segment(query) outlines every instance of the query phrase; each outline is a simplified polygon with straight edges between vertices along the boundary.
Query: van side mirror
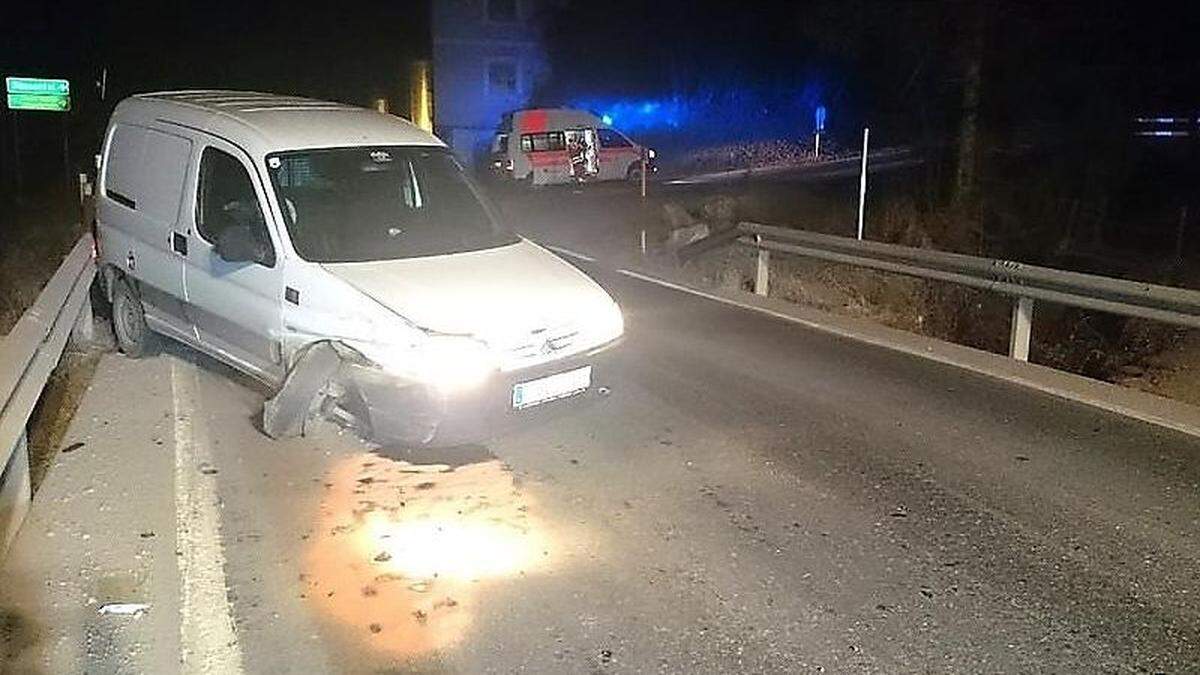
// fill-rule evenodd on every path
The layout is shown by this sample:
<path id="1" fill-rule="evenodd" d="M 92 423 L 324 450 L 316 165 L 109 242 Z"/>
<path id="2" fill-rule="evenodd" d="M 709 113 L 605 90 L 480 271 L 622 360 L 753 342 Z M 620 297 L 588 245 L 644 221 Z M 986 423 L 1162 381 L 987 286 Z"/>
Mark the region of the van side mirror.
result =
<path id="1" fill-rule="evenodd" d="M 262 247 L 252 233 L 249 227 L 236 225 L 224 228 L 219 236 L 214 249 L 217 255 L 223 260 L 230 263 L 249 262 L 261 262 L 263 257 Z"/>

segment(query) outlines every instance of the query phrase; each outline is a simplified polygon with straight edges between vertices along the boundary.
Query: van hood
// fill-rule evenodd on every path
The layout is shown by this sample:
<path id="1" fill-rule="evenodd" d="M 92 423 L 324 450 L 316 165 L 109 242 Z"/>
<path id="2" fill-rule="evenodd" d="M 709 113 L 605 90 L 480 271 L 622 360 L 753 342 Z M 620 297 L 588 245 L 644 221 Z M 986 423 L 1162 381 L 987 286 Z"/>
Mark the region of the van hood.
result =
<path id="1" fill-rule="evenodd" d="M 321 264 L 323 268 L 402 317 L 424 329 L 441 333 L 471 335 L 497 346 L 509 344 L 532 332 L 581 322 L 606 310 L 613 301 L 603 289 L 590 278 L 553 254 L 530 242 L 522 240 L 516 244 L 485 250 L 419 258 L 366 262 Z"/>

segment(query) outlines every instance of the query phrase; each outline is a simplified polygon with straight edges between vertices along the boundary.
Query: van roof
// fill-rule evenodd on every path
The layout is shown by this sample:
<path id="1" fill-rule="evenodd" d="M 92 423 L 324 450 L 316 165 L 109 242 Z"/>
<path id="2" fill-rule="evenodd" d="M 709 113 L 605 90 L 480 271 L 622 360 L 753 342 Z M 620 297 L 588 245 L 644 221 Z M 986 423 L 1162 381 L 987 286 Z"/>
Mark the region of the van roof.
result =
<path id="1" fill-rule="evenodd" d="M 341 103 L 267 93 L 220 90 L 182 90 L 138 94 L 124 100 L 113 114 L 114 121 L 154 121 L 191 127 L 212 133 L 238 143 L 248 151 L 260 155 L 283 150 L 364 145 L 408 145 L 445 146 L 435 136 L 398 117 Z"/>
<path id="2" fill-rule="evenodd" d="M 502 118 L 500 129 L 510 131 L 515 130 L 521 133 L 538 133 L 568 125 L 585 125 L 589 124 L 601 127 L 607 127 L 597 115 L 589 111 L 578 109 L 557 107 L 559 108 L 530 108 L 515 110 L 509 115 Z"/>

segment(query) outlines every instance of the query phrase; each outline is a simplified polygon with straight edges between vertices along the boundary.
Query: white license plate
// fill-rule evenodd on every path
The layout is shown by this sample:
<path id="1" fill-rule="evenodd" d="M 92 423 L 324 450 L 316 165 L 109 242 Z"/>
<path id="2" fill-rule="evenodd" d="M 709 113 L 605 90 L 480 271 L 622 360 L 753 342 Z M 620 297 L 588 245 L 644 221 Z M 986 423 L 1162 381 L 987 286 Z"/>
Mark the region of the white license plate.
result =
<path id="1" fill-rule="evenodd" d="M 577 394 L 586 390 L 591 384 L 591 366 L 585 366 L 577 369 L 514 385 L 512 395 L 512 405 L 514 409 L 521 409 Z"/>

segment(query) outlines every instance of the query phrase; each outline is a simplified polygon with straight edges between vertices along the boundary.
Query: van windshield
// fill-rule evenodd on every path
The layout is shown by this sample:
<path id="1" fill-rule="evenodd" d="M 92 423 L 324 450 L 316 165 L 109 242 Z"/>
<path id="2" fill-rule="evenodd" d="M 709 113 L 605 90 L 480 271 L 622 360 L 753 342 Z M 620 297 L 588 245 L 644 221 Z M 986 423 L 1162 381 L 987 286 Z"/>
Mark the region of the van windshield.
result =
<path id="1" fill-rule="evenodd" d="M 392 260 L 479 250 L 515 243 L 519 238 L 501 228 L 452 155 L 442 148 L 402 147 L 356 147 L 275 153 L 267 156 L 267 166 L 295 251 L 307 261 L 326 263 Z"/>

